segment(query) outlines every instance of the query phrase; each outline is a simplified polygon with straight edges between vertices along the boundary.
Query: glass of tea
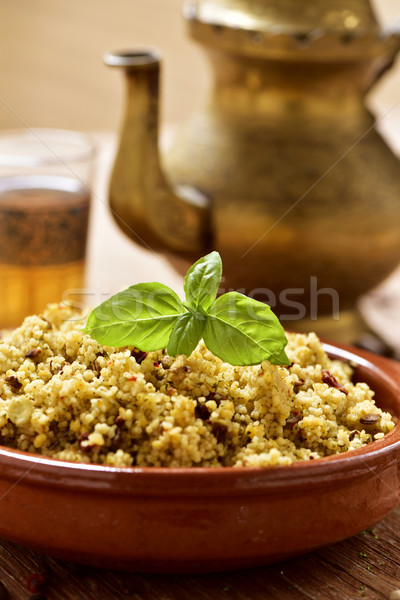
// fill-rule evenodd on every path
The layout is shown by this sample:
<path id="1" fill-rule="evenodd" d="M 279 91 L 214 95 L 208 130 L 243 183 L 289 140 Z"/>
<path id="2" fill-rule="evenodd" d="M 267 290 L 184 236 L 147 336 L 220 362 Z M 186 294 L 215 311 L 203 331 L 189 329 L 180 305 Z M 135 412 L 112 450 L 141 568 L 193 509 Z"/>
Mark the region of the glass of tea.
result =
<path id="1" fill-rule="evenodd" d="M 18 326 L 27 315 L 40 313 L 49 302 L 60 302 L 66 295 L 79 295 L 84 289 L 85 259 L 95 147 L 89 137 L 78 132 L 46 129 L 26 129 L 22 130 L 5 130 L 0 133 L 0 329 Z"/>

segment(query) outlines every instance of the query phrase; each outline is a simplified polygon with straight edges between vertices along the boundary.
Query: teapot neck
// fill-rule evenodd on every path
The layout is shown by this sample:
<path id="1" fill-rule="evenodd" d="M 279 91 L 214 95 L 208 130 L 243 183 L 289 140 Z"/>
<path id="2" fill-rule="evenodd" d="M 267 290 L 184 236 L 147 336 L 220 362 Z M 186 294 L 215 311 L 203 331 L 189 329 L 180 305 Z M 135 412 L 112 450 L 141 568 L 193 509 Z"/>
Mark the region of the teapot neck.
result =
<path id="1" fill-rule="evenodd" d="M 254 107 L 262 105 L 263 93 L 271 99 L 276 95 L 280 97 L 312 99 L 325 103 L 350 102 L 355 101 L 359 103 L 386 66 L 386 62 L 379 60 L 372 61 L 367 59 L 355 62 L 331 62 L 325 63 L 317 62 L 285 61 L 252 59 L 247 57 L 241 57 L 212 50 L 208 53 L 214 68 L 215 82 L 215 97 L 222 102 L 227 95 L 231 96 L 229 102 L 232 106 L 233 95 L 239 102 L 245 98 L 249 101 L 254 98 Z"/>

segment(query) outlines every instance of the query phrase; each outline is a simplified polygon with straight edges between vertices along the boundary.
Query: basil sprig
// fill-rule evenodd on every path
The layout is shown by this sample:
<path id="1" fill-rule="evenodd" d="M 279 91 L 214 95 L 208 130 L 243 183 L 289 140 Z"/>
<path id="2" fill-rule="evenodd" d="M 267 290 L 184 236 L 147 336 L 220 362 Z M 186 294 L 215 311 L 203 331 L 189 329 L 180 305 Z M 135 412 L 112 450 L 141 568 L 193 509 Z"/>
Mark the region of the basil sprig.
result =
<path id="1" fill-rule="evenodd" d="M 172 289 L 159 283 L 143 283 L 135 285 L 109 298 L 90 313 L 84 332 L 100 343 L 111 347 L 133 346 L 143 351 L 155 351 L 166 347 L 171 356 L 182 354 L 189 356 L 202 338 L 208 349 L 219 358 L 233 365 L 254 365 L 268 359 L 272 364 L 285 365 L 291 364 L 284 350 L 287 342 L 283 328 L 269 306 L 236 292 L 229 292 L 216 298 L 222 275 L 222 262 L 219 253 L 214 251 L 197 261 L 187 272 L 184 284 L 186 301 L 182 302 Z"/>

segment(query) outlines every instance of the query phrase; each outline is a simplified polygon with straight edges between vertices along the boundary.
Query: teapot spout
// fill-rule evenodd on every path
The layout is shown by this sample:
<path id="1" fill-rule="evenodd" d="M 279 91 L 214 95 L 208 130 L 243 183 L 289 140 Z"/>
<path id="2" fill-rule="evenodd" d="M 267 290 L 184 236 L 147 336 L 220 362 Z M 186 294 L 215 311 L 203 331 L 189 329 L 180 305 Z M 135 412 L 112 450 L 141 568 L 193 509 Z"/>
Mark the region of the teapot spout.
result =
<path id="1" fill-rule="evenodd" d="M 125 233 L 136 242 L 152 250 L 166 250 L 186 257 L 198 256 L 209 248 L 209 201 L 201 192 L 188 186 L 181 186 L 173 189 L 161 167 L 158 144 L 159 99 L 159 84 L 160 56 L 156 51 L 147 51 L 109 52 L 104 59 L 108 66 L 123 68 L 126 76 L 127 94 L 125 113 L 118 150 L 110 183 L 110 205 L 114 218 Z"/>

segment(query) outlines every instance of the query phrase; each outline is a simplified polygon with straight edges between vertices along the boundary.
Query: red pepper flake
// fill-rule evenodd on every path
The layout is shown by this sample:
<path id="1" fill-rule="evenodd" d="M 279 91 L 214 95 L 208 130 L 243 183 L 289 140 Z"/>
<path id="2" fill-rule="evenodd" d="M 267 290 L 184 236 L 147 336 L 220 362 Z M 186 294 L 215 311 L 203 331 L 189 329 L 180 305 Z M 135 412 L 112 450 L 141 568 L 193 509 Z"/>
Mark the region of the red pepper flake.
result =
<path id="1" fill-rule="evenodd" d="M 323 383 L 325 383 L 329 386 L 339 390 L 340 391 L 346 395 L 348 395 L 348 391 L 344 386 L 340 384 L 336 378 L 331 374 L 329 370 L 324 370 L 323 368 L 322 373 L 322 379 Z"/>
<path id="2" fill-rule="evenodd" d="M 137 381 L 137 376 L 131 375 L 133 376 L 131 376 L 127 379 L 130 381 Z"/>
<path id="3" fill-rule="evenodd" d="M 159 368 L 160 367 L 160 363 L 156 362 L 154 362 L 154 367 Z"/>
<path id="4" fill-rule="evenodd" d="M 38 593 L 43 590 L 44 587 L 46 583 L 44 576 L 40 573 L 34 573 L 30 575 L 29 575 L 27 579 L 27 588 L 29 592 L 34 593 Z"/>
<path id="5" fill-rule="evenodd" d="M 113 363 L 112 362 L 111 360 L 107 362 L 107 366 L 109 366 Z"/>

